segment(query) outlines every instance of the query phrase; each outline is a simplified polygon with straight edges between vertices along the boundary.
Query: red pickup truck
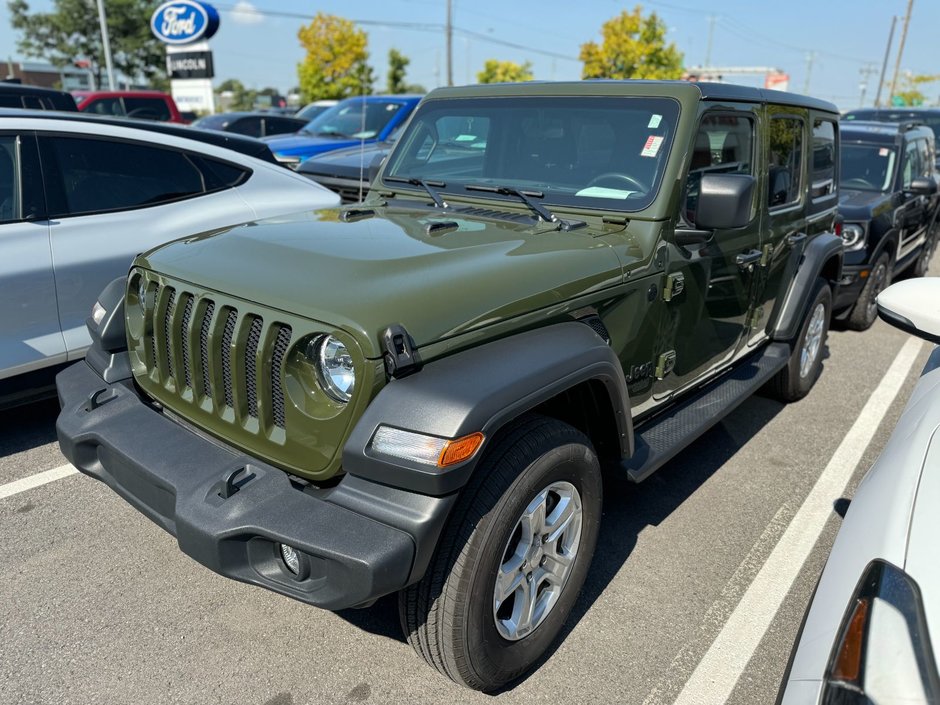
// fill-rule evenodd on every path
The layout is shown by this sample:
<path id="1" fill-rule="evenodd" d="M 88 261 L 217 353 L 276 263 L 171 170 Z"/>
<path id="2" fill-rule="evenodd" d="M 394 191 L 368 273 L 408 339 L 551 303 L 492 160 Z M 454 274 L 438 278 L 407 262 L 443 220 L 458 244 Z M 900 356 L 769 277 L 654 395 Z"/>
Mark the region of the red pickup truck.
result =
<path id="1" fill-rule="evenodd" d="M 73 91 L 73 95 L 80 111 L 100 115 L 135 118 L 168 122 L 185 123 L 171 95 L 158 91 Z"/>

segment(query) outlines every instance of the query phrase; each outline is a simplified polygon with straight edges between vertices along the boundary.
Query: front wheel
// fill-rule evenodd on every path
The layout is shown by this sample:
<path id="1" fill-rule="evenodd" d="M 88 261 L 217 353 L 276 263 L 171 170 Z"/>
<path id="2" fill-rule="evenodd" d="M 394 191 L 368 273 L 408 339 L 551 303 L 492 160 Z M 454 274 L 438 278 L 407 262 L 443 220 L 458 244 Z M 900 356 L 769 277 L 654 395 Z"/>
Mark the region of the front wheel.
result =
<path id="1" fill-rule="evenodd" d="M 832 303 L 831 289 L 826 281 L 819 279 L 815 285 L 812 301 L 808 309 L 798 335 L 794 341 L 790 358 L 786 366 L 771 379 L 770 386 L 771 395 L 785 402 L 795 401 L 806 396 L 817 380 L 822 368 L 822 362 L 829 326 Z"/>
<path id="2" fill-rule="evenodd" d="M 888 253 L 883 253 L 875 263 L 847 321 L 848 326 L 854 330 L 863 331 L 871 327 L 877 317 L 877 297 L 891 282 L 891 262 Z"/>
<path id="3" fill-rule="evenodd" d="M 596 543 L 601 513 L 602 485 L 598 460 L 589 440 L 577 429 L 554 419 L 532 416 L 515 423 L 497 438 L 459 498 L 424 579 L 398 594 L 400 616 L 408 641 L 429 664 L 459 684 L 481 691 L 493 691 L 521 675 L 544 654 L 561 630 L 585 580 Z"/>

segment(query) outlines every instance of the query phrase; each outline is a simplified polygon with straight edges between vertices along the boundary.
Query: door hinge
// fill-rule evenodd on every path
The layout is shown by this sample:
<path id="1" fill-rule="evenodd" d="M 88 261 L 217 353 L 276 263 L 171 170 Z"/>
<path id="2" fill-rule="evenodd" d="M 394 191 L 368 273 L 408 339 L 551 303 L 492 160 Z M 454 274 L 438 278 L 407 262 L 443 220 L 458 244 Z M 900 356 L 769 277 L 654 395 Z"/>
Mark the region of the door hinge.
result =
<path id="1" fill-rule="evenodd" d="M 773 254 L 774 246 L 771 242 L 763 246 L 762 251 L 762 255 L 760 261 L 760 266 L 764 267 L 768 266 L 771 260 Z"/>
<path id="2" fill-rule="evenodd" d="M 751 329 L 757 329 L 764 316 L 764 307 L 757 307 L 748 315 L 747 327 Z"/>
<path id="3" fill-rule="evenodd" d="M 663 353 L 658 357 L 655 373 L 656 380 L 662 380 L 673 371 L 676 360 L 676 352 L 672 350 Z"/>
<path id="4" fill-rule="evenodd" d="M 684 276 L 680 271 L 666 276 L 662 297 L 664 301 L 668 302 L 683 292 L 684 288 Z"/>

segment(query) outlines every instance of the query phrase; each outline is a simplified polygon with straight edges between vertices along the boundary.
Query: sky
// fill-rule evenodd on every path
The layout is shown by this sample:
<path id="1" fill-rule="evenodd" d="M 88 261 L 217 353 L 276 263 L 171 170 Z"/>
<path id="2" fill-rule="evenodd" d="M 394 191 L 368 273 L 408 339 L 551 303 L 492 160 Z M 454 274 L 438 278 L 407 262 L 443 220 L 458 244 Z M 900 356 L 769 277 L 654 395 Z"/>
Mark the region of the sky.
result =
<path id="1" fill-rule="evenodd" d="M 864 82 L 866 105 L 873 102 L 893 16 L 903 17 L 908 0 L 790 0 L 771 10 L 772 4 L 747 0 L 678 0 L 666 2 L 642 1 L 644 12 L 656 11 L 668 28 L 667 38 L 684 54 L 686 67 L 704 64 L 712 31 L 710 62 L 712 66 L 773 67 L 790 74 L 789 90 L 834 101 L 842 110 L 859 106 Z M 405 80 L 431 88 L 446 83 L 445 34 L 446 0 L 323 0 L 313 3 L 297 0 L 212 0 L 221 15 L 220 29 L 212 41 L 217 83 L 232 77 L 257 90 L 270 85 L 284 91 L 297 85 L 296 66 L 303 56 L 296 30 L 319 10 L 359 22 L 368 35 L 369 57 L 377 76 L 376 92 L 384 88 L 388 51 L 395 47 L 411 59 Z M 545 80 L 579 80 L 582 63 L 577 59 L 582 42 L 599 41 L 601 24 L 636 4 L 602 0 L 514 0 L 453 0 L 453 83 L 473 83 L 487 58 L 531 63 L 535 78 Z M 921 74 L 940 74 L 936 35 L 940 27 L 940 1 L 915 0 L 900 70 Z M 6 2 L 0 3 L 0 58 L 27 59 L 17 53 Z M 899 18 L 885 82 L 894 69 L 902 24 Z M 940 103 L 940 80 L 923 88 L 929 103 Z M 733 82 L 762 86 L 763 74 L 735 76 Z M 51 8 L 51 0 L 30 0 L 35 11 Z"/>

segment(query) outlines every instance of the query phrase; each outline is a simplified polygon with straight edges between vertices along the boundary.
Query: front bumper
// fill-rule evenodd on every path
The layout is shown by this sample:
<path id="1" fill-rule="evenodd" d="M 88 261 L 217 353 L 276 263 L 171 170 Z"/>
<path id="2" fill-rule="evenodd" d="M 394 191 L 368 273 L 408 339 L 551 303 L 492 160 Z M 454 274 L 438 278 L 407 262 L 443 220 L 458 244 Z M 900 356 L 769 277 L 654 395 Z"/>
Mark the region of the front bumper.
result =
<path id="1" fill-rule="evenodd" d="M 871 269 L 871 265 L 853 265 L 843 264 L 842 275 L 833 306 L 833 310 L 837 315 L 843 312 L 847 315 L 861 293 Z"/>
<path id="2" fill-rule="evenodd" d="M 181 550 L 201 564 L 222 575 L 271 590 L 320 607 L 333 610 L 364 604 L 401 588 L 420 577 L 414 570 L 417 542 L 434 541 L 451 507 L 451 498 L 426 498 L 348 475 L 332 489 L 299 488 L 283 471 L 198 434 L 143 401 L 129 380 L 108 384 L 84 361 L 59 373 L 57 384 L 62 410 L 57 421 L 57 433 L 63 453 L 81 472 L 105 483 L 134 507 L 177 538 Z M 306 566 L 300 578 L 289 571 L 279 556 L 279 543 L 287 544 L 304 553 Z"/>

